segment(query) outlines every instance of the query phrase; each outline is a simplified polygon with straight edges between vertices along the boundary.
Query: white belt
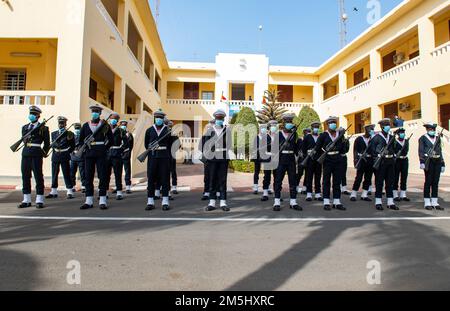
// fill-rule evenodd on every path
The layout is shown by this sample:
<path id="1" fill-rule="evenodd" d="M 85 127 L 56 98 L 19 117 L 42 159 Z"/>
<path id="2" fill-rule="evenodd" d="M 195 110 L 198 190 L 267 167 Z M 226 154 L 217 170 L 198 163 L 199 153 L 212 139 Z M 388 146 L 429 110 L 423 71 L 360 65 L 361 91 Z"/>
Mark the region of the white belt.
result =
<path id="1" fill-rule="evenodd" d="M 408 159 L 408 156 L 399 156 L 399 159 Z"/>
<path id="2" fill-rule="evenodd" d="M 39 147 L 40 149 L 41 145 L 42 144 L 28 143 L 27 143 L 26 146 L 29 147 Z"/>
<path id="3" fill-rule="evenodd" d="M 117 150 L 122 148 L 122 146 L 112 146 L 111 149 Z"/>
<path id="4" fill-rule="evenodd" d="M 101 145 L 105 145 L 105 142 L 91 142 L 91 146 Z"/>
<path id="5" fill-rule="evenodd" d="M 315 149 L 311 149 L 307 151 L 308 155 L 310 155 L 313 151 Z"/>
<path id="6" fill-rule="evenodd" d="M 125 149 L 124 152 L 126 152 L 130 151 L 129 147 L 128 149 Z"/>
<path id="7" fill-rule="evenodd" d="M 387 155 L 385 156 L 384 157 L 384 158 L 389 159 L 393 158 L 395 156 L 391 155 Z"/>
<path id="8" fill-rule="evenodd" d="M 155 150 L 158 151 L 168 150 L 167 149 L 167 147 L 159 147 Z"/>
<path id="9" fill-rule="evenodd" d="M 282 151 L 282 154 L 294 154 L 294 151 Z"/>
<path id="10" fill-rule="evenodd" d="M 368 155 L 364 156 L 367 158 L 371 158 L 371 155 L 366 154 Z M 358 153 L 358 156 L 361 157 L 365 154 L 362 154 Z"/>
<path id="11" fill-rule="evenodd" d="M 335 155 L 339 154 L 339 151 L 334 151 L 332 152 L 328 152 L 327 155 Z"/>
<path id="12" fill-rule="evenodd" d="M 54 152 L 59 153 L 66 152 L 70 150 L 70 147 L 63 149 L 54 149 Z"/>
<path id="13" fill-rule="evenodd" d="M 215 152 L 224 152 L 228 149 L 222 149 L 224 148 L 220 149 L 215 149 Z"/>

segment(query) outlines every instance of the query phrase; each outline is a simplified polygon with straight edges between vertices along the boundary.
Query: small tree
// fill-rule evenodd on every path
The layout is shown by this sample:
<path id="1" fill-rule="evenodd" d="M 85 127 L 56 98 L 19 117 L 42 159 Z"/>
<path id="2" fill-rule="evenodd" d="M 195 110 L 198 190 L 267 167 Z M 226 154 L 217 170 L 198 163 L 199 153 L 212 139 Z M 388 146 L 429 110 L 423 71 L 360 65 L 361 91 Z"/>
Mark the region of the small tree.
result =
<path id="1" fill-rule="evenodd" d="M 235 152 L 238 150 L 245 150 L 245 156 L 247 160 L 249 157 L 250 149 L 253 143 L 254 139 L 258 133 L 258 123 L 254 111 L 248 107 L 244 107 L 237 115 L 235 125 L 235 129 L 233 133 L 233 145 Z M 247 127 L 248 131 L 242 131 L 242 127 Z M 247 126 L 252 125 L 252 128 Z"/>
<path id="2" fill-rule="evenodd" d="M 275 120 L 281 123 L 282 119 L 282 115 L 288 111 L 282 107 L 282 103 L 279 102 L 281 91 L 267 90 L 264 95 L 265 103 L 264 103 L 261 111 L 259 111 L 257 117 L 260 124 L 267 124 L 270 120 Z"/>
<path id="3" fill-rule="evenodd" d="M 236 123 L 236 118 L 237 120 L 238 113 L 235 113 L 231 119 L 229 123 L 230 124 L 232 125 Z"/>
<path id="4" fill-rule="evenodd" d="M 316 121 L 320 121 L 320 118 L 316 111 L 312 108 L 308 106 L 304 106 L 299 113 L 298 117 L 295 118 L 294 121 L 298 129 L 298 134 L 303 137 L 303 130 L 307 128 L 310 128 L 311 124 Z M 322 124 L 321 126 L 321 131 L 322 129 Z"/>

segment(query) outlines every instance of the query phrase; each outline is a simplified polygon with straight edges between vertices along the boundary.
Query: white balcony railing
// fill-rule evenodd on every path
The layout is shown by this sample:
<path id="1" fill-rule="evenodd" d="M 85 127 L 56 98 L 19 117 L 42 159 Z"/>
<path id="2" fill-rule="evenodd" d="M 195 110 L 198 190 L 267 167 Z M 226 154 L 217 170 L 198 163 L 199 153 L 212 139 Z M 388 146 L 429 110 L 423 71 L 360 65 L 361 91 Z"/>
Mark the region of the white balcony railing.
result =
<path id="1" fill-rule="evenodd" d="M 235 100 L 231 100 L 227 102 L 230 106 L 235 106 L 248 107 L 252 107 L 256 104 L 255 103 L 254 101 L 249 101 Z"/>
<path id="2" fill-rule="evenodd" d="M 186 99 L 167 99 L 167 104 L 172 105 L 214 105 L 216 101 L 212 100 L 204 100 Z"/>
<path id="3" fill-rule="evenodd" d="M 122 46 L 124 41 L 120 32 L 115 23 L 104 6 L 101 0 L 94 0 L 96 6 L 99 12 L 102 16 L 113 34 L 114 37 L 117 42 L 119 42 Z"/>
<path id="4" fill-rule="evenodd" d="M 55 105 L 55 91 L 8 91 L 0 90 L 0 104 L 7 105 Z"/>
<path id="5" fill-rule="evenodd" d="M 359 90 L 367 87 L 370 86 L 371 82 L 371 80 L 368 80 L 352 87 L 345 91 L 344 90 L 344 94 L 348 94 L 353 93 Z"/>
<path id="6" fill-rule="evenodd" d="M 438 47 L 430 53 L 432 57 L 437 57 L 448 52 L 450 52 L 450 41 Z"/>
<path id="7" fill-rule="evenodd" d="M 416 66 L 420 63 L 420 57 L 417 57 L 404 63 L 400 65 L 385 72 L 376 78 L 379 80 L 382 80 L 398 74 L 401 72 L 406 71 Z"/>
<path id="8" fill-rule="evenodd" d="M 136 67 L 136 71 L 139 73 L 141 73 L 143 72 L 141 63 L 139 61 L 129 47 L 127 46 L 128 53 L 131 60 L 135 63 Z"/>
<path id="9" fill-rule="evenodd" d="M 291 102 L 285 102 L 287 103 L 282 103 L 281 106 L 285 108 L 298 108 L 309 107 L 313 107 L 313 103 L 301 103 L 295 102 L 289 103 Z"/>

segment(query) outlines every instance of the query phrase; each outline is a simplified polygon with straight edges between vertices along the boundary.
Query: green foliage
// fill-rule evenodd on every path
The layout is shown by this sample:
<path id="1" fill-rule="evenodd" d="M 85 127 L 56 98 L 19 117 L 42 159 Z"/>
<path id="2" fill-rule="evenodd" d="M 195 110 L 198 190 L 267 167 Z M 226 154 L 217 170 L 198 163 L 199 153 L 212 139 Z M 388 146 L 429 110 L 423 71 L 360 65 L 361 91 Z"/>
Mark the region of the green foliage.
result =
<path id="1" fill-rule="evenodd" d="M 253 173 L 255 168 L 254 162 L 247 161 L 243 160 L 232 160 L 234 161 L 230 161 L 230 167 L 233 171 L 238 172 L 249 173 Z"/>
<path id="2" fill-rule="evenodd" d="M 236 123 L 236 121 L 238 113 L 234 114 L 229 123 L 230 124 L 232 125 Z"/>
<path id="3" fill-rule="evenodd" d="M 254 111 L 248 107 L 244 107 L 237 115 L 236 120 L 234 124 L 235 126 L 233 133 L 233 139 L 234 137 L 233 146 L 235 151 L 240 150 L 245 150 L 245 156 L 248 160 L 249 157 L 250 149 L 254 139 L 258 133 L 258 123 Z M 241 126 L 246 127 L 253 131 L 243 131 Z M 246 126 L 253 125 L 253 127 L 248 127 Z"/>
<path id="4" fill-rule="evenodd" d="M 267 124 L 269 121 L 274 120 L 278 121 L 280 124 L 282 121 L 282 115 L 288 111 L 282 107 L 282 103 L 279 102 L 281 91 L 267 90 L 264 95 L 264 100 L 265 98 L 266 103 L 264 103 L 261 111 L 259 111 L 257 117 L 260 124 Z"/>
<path id="5" fill-rule="evenodd" d="M 303 130 L 307 128 L 310 128 L 311 124 L 316 121 L 320 121 L 320 118 L 316 111 L 308 106 L 304 106 L 297 117 L 294 120 L 294 122 L 298 128 L 298 132 L 299 136 L 303 136 Z M 321 131 L 323 130 L 321 124 Z"/>

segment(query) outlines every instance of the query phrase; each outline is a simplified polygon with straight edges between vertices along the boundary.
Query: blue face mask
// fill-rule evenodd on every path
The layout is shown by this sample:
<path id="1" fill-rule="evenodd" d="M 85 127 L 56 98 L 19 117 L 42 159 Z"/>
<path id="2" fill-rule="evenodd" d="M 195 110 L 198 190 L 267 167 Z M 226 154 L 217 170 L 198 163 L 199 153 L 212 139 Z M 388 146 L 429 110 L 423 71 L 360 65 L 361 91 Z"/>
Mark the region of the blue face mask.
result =
<path id="1" fill-rule="evenodd" d="M 391 129 L 391 126 L 385 126 L 384 125 L 383 130 L 387 135 L 390 131 Z"/>
<path id="2" fill-rule="evenodd" d="M 164 120 L 160 118 L 156 118 L 155 120 L 155 124 L 160 127 L 161 126 L 164 124 Z"/>
<path id="3" fill-rule="evenodd" d="M 36 122 L 37 121 L 37 117 L 35 115 L 31 114 L 28 116 L 29 121 L 32 123 Z"/>
<path id="4" fill-rule="evenodd" d="M 286 123 L 285 128 L 290 131 L 291 130 L 294 128 L 294 124 L 290 123 Z"/>
<path id="5" fill-rule="evenodd" d="M 369 135 L 373 137 L 375 135 L 375 131 L 373 130 L 372 129 L 369 133 Z"/>
<path id="6" fill-rule="evenodd" d="M 319 128 L 313 128 L 313 134 L 317 135 L 318 133 L 319 135 Z"/>
<path id="7" fill-rule="evenodd" d="M 404 133 L 400 133 L 399 136 L 399 138 L 403 140 L 404 138 L 405 140 L 406 134 Z"/>
<path id="8" fill-rule="evenodd" d="M 278 131 L 278 127 L 276 126 L 272 126 L 270 130 L 271 130 L 272 133 L 276 133 Z"/>
<path id="9" fill-rule="evenodd" d="M 127 130 L 127 126 L 121 126 L 121 129 L 125 131 Z"/>
<path id="10" fill-rule="evenodd" d="M 268 132 L 267 128 L 262 128 L 261 130 L 261 134 L 267 134 L 267 130 Z"/>
<path id="11" fill-rule="evenodd" d="M 336 123 L 333 123 L 329 124 L 329 129 L 333 131 L 336 131 L 337 127 L 337 124 Z"/>
<path id="12" fill-rule="evenodd" d="M 112 119 L 111 118 L 110 123 L 112 126 L 116 126 L 118 124 L 118 120 L 114 119 Z"/>
<path id="13" fill-rule="evenodd" d="M 96 112 L 92 112 L 91 115 L 93 120 L 98 120 L 100 117 L 100 113 Z"/>
<path id="14" fill-rule="evenodd" d="M 216 120 L 215 123 L 217 126 L 222 127 L 224 124 L 224 120 Z"/>
<path id="15" fill-rule="evenodd" d="M 434 131 L 428 131 L 428 135 L 431 137 L 432 137 L 436 136 L 436 132 Z"/>
<path id="16" fill-rule="evenodd" d="M 80 135 L 80 132 L 82 132 L 78 129 L 77 129 L 75 130 L 74 131 L 75 135 L 78 135 L 76 136 Z"/>

